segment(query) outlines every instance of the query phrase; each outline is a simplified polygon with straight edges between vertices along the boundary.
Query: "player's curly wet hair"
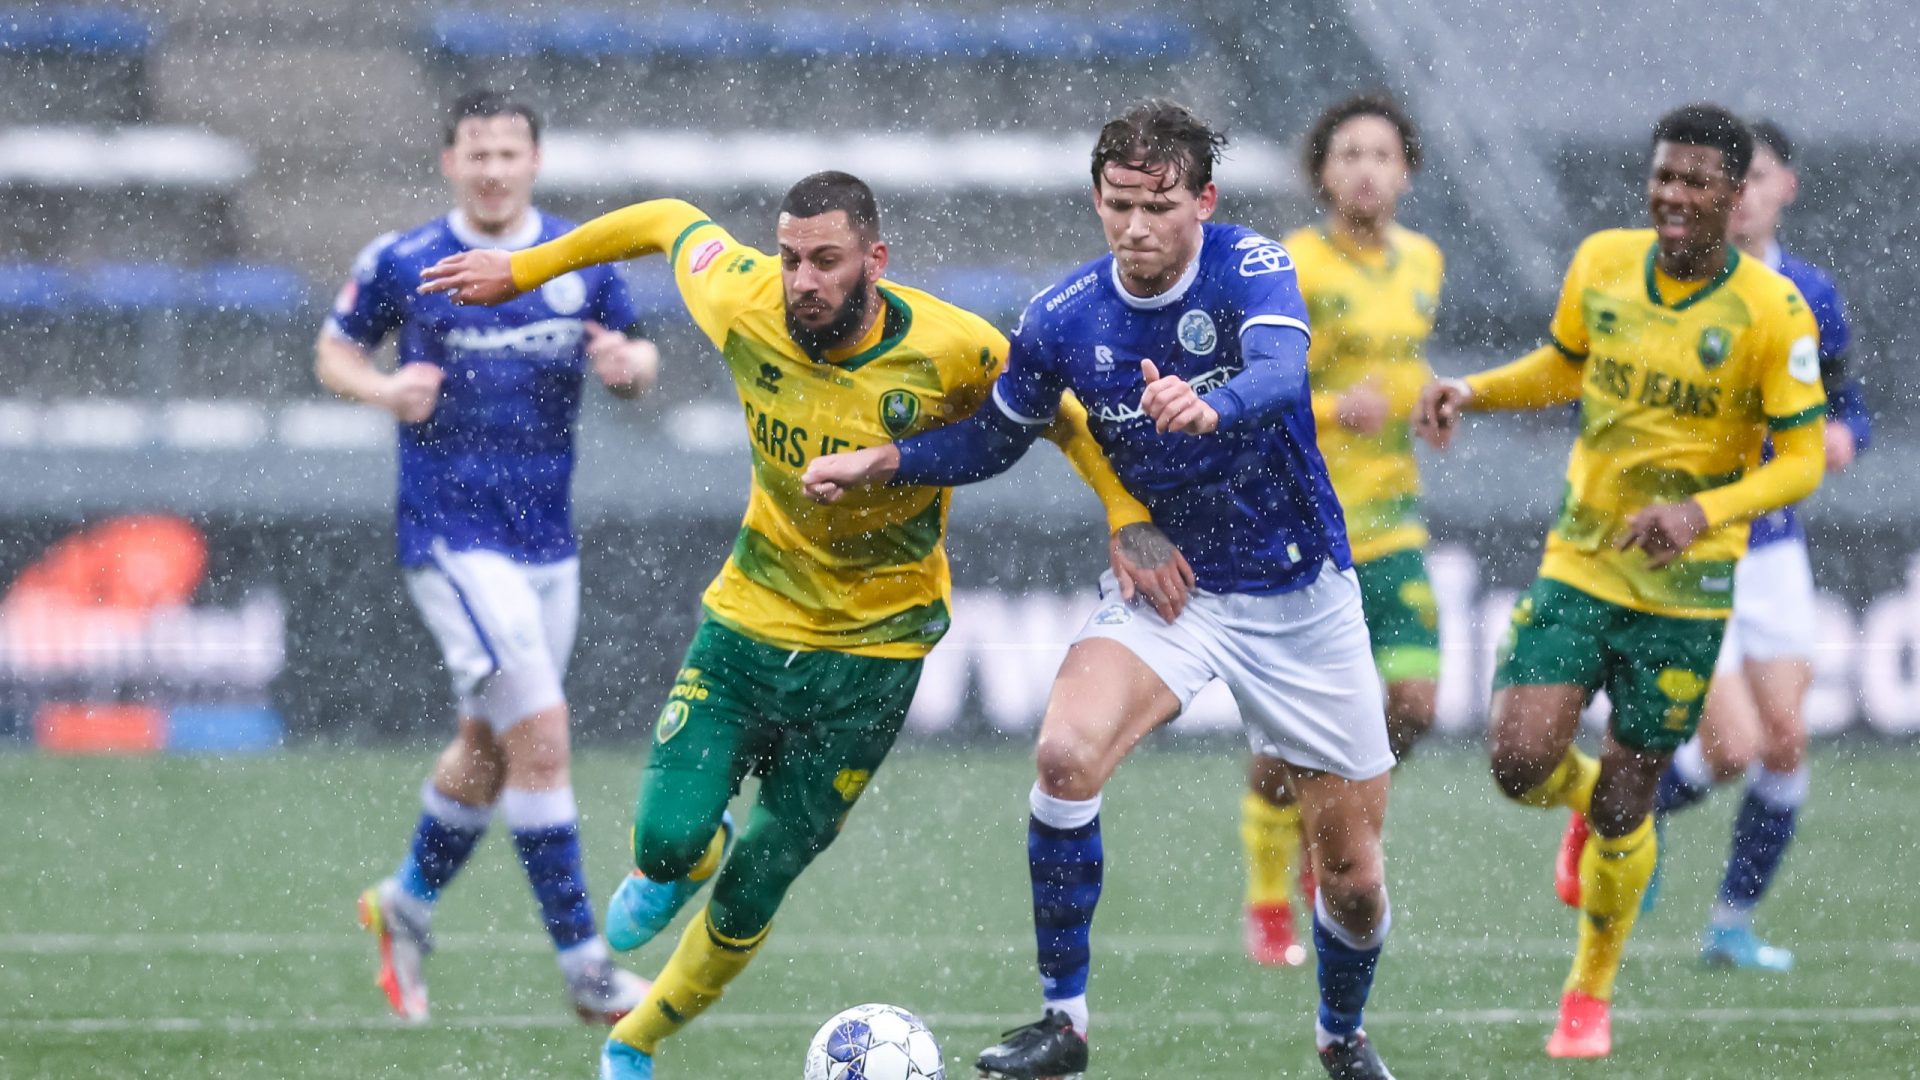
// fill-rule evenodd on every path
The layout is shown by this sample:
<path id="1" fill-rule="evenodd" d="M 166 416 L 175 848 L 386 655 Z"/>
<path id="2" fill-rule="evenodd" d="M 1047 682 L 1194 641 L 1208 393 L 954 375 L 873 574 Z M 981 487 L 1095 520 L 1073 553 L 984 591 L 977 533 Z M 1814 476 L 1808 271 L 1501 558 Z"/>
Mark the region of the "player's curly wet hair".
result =
<path id="1" fill-rule="evenodd" d="M 1422 145 L 1418 131 L 1410 116 L 1391 95 L 1384 92 L 1368 92 L 1342 99 L 1327 107 L 1308 130 L 1303 146 L 1303 164 L 1309 186 L 1323 203 L 1328 197 L 1322 179 L 1334 135 L 1341 126 L 1353 119 L 1364 116 L 1376 116 L 1390 123 L 1398 134 L 1408 170 L 1417 172 L 1423 165 Z"/>
<path id="2" fill-rule="evenodd" d="M 466 92 L 456 99 L 448 111 L 444 129 L 444 145 L 451 147 L 455 144 L 460 124 L 466 119 L 502 116 L 521 116 L 527 123 L 534 143 L 539 144 L 541 124 L 538 116 L 532 107 L 498 91 L 483 88 Z"/>
<path id="3" fill-rule="evenodd" d="M 1156 99 L 1139 103 L 1102 127 L 1092 154 L 1091 173 L 1095 188 L 1100 188 L 1107 165 L 1115 165 L 1160 175 L 1163 182 L 1156 190 L 1162 192 L 1181 186 L 1198 196 L 1212 180 L 1213 170 L 1229 140 L 1226 134 L 1209 125 L 1186 106 L 1167 100 Z"/>
<path id="4" fill-rule="evenodd" d="M 1710 103 L 1696 103 L 1672 110 L 1660 118 L 1653 130 L 1649 148 L 1656 147 L 1662 142 L 1714 148 L 1721 151 L 1726 174 L 1737 184 L 1744 180 L 1752 162 L 1754 135 L 1748 126 L 1729 110 Z"/>

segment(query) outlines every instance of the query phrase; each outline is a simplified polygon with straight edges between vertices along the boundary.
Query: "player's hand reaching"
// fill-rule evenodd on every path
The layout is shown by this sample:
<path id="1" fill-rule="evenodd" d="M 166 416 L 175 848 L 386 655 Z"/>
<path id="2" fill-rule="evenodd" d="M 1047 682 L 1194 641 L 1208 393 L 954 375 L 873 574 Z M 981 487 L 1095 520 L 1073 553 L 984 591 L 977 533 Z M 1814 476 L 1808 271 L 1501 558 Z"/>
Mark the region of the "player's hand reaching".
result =
<path id="1" fill-rule="evenodd" d="M 1183 611 L 1196 579 L 1190 566 L 1178 548 L 1155 526 L 1149 523 L 1137 523 L 1121 527 L 1110 539 L 1110 565 L 1116 577 L 1123 599 L 1130 603 L 1138 596 L 1143 597 L 1163 619 L 1171 624 Z"/>
<path id="2" fill-rule="evenodd" d="M 657 380 L 659 357 L 658 348 L 649 340 L 632 338 L 590 320 L 584 324 L 586 336 L 586 354 L 593 372 L 612 393 L 623 398 L 632 398 L 651 388 Z"/>
<path id="3" fill-rule="evenodd" d="M 1423 388 L 1417 401 L 1412 418 L 1413 432 L 1436 449 L 1445 450 L 1450 443 L 1460 419 L 1473 396 L 1473 392 L 1462 379 L 1443 378 L 1435 380 Z"/>
<path id="4" fill-rule="evenodd" d="M 1162 376 L 1153 361 L 1142 358 L 1142 373 L 1147 385 L 1141 399 L 1140 408 L 1154 421 L 1158 432 L 1179 432 L 1196 436 L 1210 434 L 1218 428 L 1218 414 L 1211 406 L 1207 405 L 1185 380 L 1175 376 Z"/>
<path id="5" fill-rule="evenodd" d="M 1626 530 L 1615 545 L 1621 550 L 1638 547 L 1647 553 L 1649 567 L 1657 569 L 1669 565 L 1709 527 L 1705 511 L 1696 500 L 1689 499 L 1683 502 L 1654 505 L 1641 510 L 1630 518 Z"/>
<path id="6" fill-rule="evenodd" d="M 1825 443 L 1826 471 L 1831 474 L 1841 473 L 1852 464 L 1858 452 L 1857 442 L 1852 431 L 1847 425 L 1840 423 L 1827 423 L 1825 430 Z"/>
<path id="7" fill-rule="evenodd" d="M 426 421 L 436 409 L 440 386 L 444 376 L 444 370 L 433 363 L 413 362 L 404 365 L 388 376 L 380 403 L 402 423 L 415 424 Z"/>
<path id="8" fill-rule="evenodd" d="M 503 250 L 476 249 L 446 257 L 424 270 L 418 291 L 423 294 L 444 292 L 457 305 L 492 305 L 511 299 L 522 292 L 514 284 L 510 266 L 510 253 Z"/>
<path id="9" fill-rule="evenodd" d="M 882 484 L 891 479 L 898 468 L 900 459 L 898 448 L 891 442 L 877 447 L 820 456 L 809 462 L 801 477 L 804 494 L 815 502 L 826 504 L 837 502 L 849 489 L 874 484 Z"/>
<path id="10" fill-rule="evenodd" d="M 1387 422 L 1390 405 L 1388 398 L 1370 381 L 1363 381 L 1340 396 L 1337 402 L 1337 418 L 1342 427 L 1362 435 L 1374 435 L 1381 431 Z"/>

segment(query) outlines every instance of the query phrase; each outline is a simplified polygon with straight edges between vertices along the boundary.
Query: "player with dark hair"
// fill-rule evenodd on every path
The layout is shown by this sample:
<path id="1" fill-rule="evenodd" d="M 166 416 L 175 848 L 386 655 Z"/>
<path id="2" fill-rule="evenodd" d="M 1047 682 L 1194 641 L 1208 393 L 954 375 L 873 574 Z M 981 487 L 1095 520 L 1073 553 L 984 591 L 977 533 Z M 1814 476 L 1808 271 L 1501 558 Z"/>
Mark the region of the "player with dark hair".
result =
<path id="1" fill-rule="evenodd" d="M 1088 1061 L 1090 931 L 1102 884 L 1101 791 L 1140 739 L 1179 714 L 1201 688 L 1218 677 L 1233 691 L 1255 750 L 1285 761 L 1302 806 L 1320 887 L 1314 918 L 1321 996 L 1315 1035 L 1325 1069 L 1340 1080 L 1385 1080 L 1390 1076 L 1361 1028 L 1362 1013 L 1389 924 L 1380 835 L 1392 766 L 1381 695 L 1339 506 L 1315 442 L 1308 391 L 1308 316 L 1285 248 L 1248 228 L 1209 223 L 1218 198 L 1211 171 L 1225 140 L 1187 109 L 1149 101 L 1104 126 L 1094 151 L 1092 196 L 1111 252 L 1078 268 L 1029 304 L 988 407 L 959 425 L 812 462 L 803 478 L 809 493 L 825 502 L 859 497 L 871 483 L 887 491 L 976 481 L 1010 468 L 1071 393 L 1085 404 L 1091 429 L 1126 484 L 1190 561 L 1198 588 L 1178 610 L 1135 607 L 1125 583 L 1103 580 L 1102 601 L 1059 669 L 1042 723 L 1027 839 L 1044 1015 L 978 1056 L 985 1075 L 1026 1079 L 1079 1075 Z"/>
<path id="2" fill-rule="evenodd" d="M 982 319 L 926 293 L 883 280 L 889 257 L 868 186 L 845 173 L 818 173 L 797 183 L 781 205 L 775 257 L 742 244 L 688 203 L 667 198 L 605 214 L 557 241 L 523 252 L 473 252 L 427 270 L 424 291 L 457 293 L 465 302 L 498 303 L 584 266 L 665 253 L 688 311 L 724 357 L 744 407 L 753 460 L 753 485 L 743 526 L 728 561 L 704 595 L 705 615 L 657 722 L 633 828 L 636 871 L 613 897 L 608 936 L 617 949 L 635 948 L 657 935 L 708 879 L 715 881 L 709 905 L 692 921 L 645 1001 L 614 1029 L 601 1058 L 605 1080 L 645 1080 L 660 1042 L 710 1006 L 760 949 L 787 888 L 830 843 L 885 758 L 906 716 L 927 653 L 948 629 L 950 584 L 943 540 L 950 492 L 927 487 L 874 490 L 825 509 L 802 495 L 800 469 L 812 456 L 906 437 L 961 420 L 981 407 L 1006 359 L 1007 339 Z M 1077 412 L 1064 412 L 1051 432 L 1108 510 L 1116 566 L 1157 594 L 1180 595 L 1184 565 L 1114 475 Z M 727 804 L 749 773 L 762 777 L 756 804 L 735 845 Z"/>
<path id="3" fill-rule="evenodd" d="M 1736 570 L 1733 609 L 1697 736 L 1677 750 L 1658 787 L 1654 813 L 1664 816 L 1703 801 L 1715 785 L 1745 776 L 1746 784 L 1717 901 L 1710 914 L 1701 957 L 1710 964 L 1779 971 L 1792 968 L 1792 952 L 1763 943 L 1752 928 L 1754 910 L 1767 892 L 1795 832 L 1798 810 L 1807 796 L 1806 731 L 1801 710 L 1813 676 L 1815 597 L 1806 533 L 1791 506 L 1755 518 L 1747 552 Z M 1821 373 L 1833 420 L 1826 428 L 1826 467 L 1829 474 L 1845 470 L 1872 435 L 1861 385 L 1845 371 L 1851 336 L 1839 290 L 1827 272 L 1783 249 L 1777 238 L 1782 213 L 1796 199 L 1798 183 L 1791 140 L 1777 124 L 1763 120 L 1752 125 L 1757 145 L 1743 192 L 1730 218 L 1729 235 L 1744 253 L 1783 274 L 1799 288 L 1818 323 Z"/>
<path id="4" fill-rule="evenodd" d="M 1733 599 L 1735 564 L 1746 548 L 1749 521 L 1811 494 L 1822 476 L 1825 408 L 1814 319 L 1794 284 L 1733 246 L 1727 226 L 1752 160 L 1752 136 L 1738 118 L 1715 106 L 1695 104 L 1662 116 L 1653 132 L 1647 193 L 1652 229 L 1602 231 L 1582 243 L 1566 276 L 1548 344 L 1512 363 L 1461 380 L 1441 379 L 1422 391 L 1415 431 L 1444 447 L 1465 410 L 1536 409 L 1579 401 L 1581 425 L 1566 471 L 1566 493 L 1535 583 L 1519 602 L 1496 677 L 1491 736 L 1493 776 L 1504 794 L 1529 806 L 1569 808 L 1577 867 L 1558 877 L 1563 897 L 1581 910 L 1576 954 L 1547 1050 L 1550 1057 L 1601 1057 L 1611 1052 L 1610 1003 L 1619 963 L 1657 859 L 1652 811 L 1656 784 L 1674 750 L 1693 735 Z M 1603 688 L 1613 704 L 1609 732 L 1598 761 L 1573 746 L 1582 709 Z M 1761 463 L 1769 432 L 1777 453 Z"/>
<path id="5" fill-rule="evenodd" d="M 408 590 L 446 661 L 459 711 L 458 729 L 422 789 L 423 811 L 400 869 L 360 898 L 361 921 L 380 938 L 380 984 L 396 1014 L 413 1021 L 427 1019 L 428 1001 L 424 972 L 433 906 L 477 845 L 497 810 L 510 830 L 558 955 L 570 996 L 583 1017 L 611 1023 L 638 1002 L 645 984 L 613 965 L 597 929 L 582 867 L 569 757 L 569 716 L 562 685 L 578 622 L 579 568 L 569 509 L 575 425 L 587 369 L 616 395 L 631 398 L 653 382 L 658 356 L 651 343 L 626 336 L 638 321 L 623 279 L 605 268 L 569 275 L 505 308 L 471 310 L 413 291 L 422 269 L 450 254 L 477 248 L 528 247 L 571 227 L 531 206 L 540 159 L 537 119 L 530 108 L 497 93 L 476 90 L 451 108 L 440 165 L 453 190 L 456 210 L 417 229 L 381 236 L 362 251 L 315 348 L 320 382 L 340 395 L 386 409 L 399 420 L 398 553 Z M 390 373 L 373 366 L 372 353 L 390 334 L 398 339 L 398 368 Z"/>
<path id="6" fill-rule="evenodd" d="M 1309 362 L 1317 443 L 1342 506 L 1376 666 L 1384 682 L 1389 741 L 1399 761 L 1433 724 L 1439 668 L 1437 612 L 1422 550 L 1429 537 L 1418 506 L 1419 478 L 1409 419 L 1420 391 L 1433 376 L 1424 354 L 1443 280 L 1444 260 L 1433 241 L 1396 223 L 1396 210 L 1422 160 L 1419 138 L 1412 121 L 1392 98 L 1370 93 L 1341 100 L 1324 111 L 1308 132 L 1304 157 L 1308 183 L 1328 212 L 1323 224 L 1298 229 L 1282 240 L 1294 261 L 1313 330 Z M 1295 941 L 1290 881 L 1301 844 L 1301 811 L 1285 783 L 1285 763 L 1256 753 L 1242 805 L 1241 835 L 1248 865 L 1243 930 L 1248 955 L 1262 964 L 1289 965 L 1305 962 L 1305 951 Z"/>

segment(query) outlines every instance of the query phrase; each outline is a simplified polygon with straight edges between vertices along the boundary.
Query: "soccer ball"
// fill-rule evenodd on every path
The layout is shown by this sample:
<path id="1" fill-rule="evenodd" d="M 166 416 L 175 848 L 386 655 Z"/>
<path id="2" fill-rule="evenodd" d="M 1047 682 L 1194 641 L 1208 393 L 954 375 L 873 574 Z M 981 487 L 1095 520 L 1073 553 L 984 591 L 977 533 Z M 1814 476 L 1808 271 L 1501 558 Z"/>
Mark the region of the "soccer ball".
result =
<path id="1" fill-rule="evenodd" d="M 827 1021 L 815 1036 L 807 1053 L 804 1080 L 945 1080 L 942 1054 L 930 1031 L 910 1012 L 888 1004 L 866 1004 L 847 1009 Z"/>

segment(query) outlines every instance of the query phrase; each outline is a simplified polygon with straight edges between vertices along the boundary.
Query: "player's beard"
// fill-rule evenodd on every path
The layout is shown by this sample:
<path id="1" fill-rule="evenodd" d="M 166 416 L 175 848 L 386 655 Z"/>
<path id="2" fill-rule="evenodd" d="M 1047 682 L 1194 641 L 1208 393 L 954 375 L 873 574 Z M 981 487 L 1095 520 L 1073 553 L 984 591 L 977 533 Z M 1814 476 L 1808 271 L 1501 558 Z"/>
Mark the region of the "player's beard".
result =
<path id="1" fill-rule="evenodd" d="M 785 313 L 786 326 L 792 340 L 813 360 L 822 360 L 827 350 L 849 344 L 864 324 L 870 298 L 869 283 L 863 275 L 861 282 L 852 290 L 839 310 L 823 326 L 809 327 L 797 320 L 789 306 Z"/>

